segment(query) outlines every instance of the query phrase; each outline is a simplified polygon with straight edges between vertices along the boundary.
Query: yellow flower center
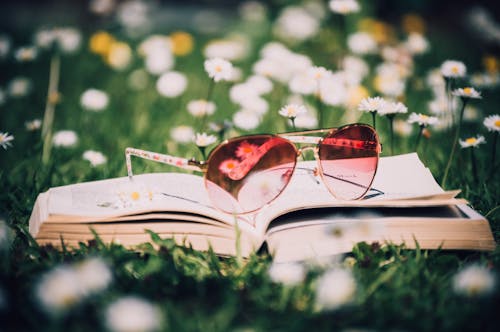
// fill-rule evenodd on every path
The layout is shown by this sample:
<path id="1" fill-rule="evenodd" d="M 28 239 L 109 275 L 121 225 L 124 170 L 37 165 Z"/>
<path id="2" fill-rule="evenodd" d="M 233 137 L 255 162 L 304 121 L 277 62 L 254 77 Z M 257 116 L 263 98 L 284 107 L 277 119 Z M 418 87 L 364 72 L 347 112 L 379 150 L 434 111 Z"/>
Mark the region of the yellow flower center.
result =
<path id="1" fill-rule="evenodd" d="M 500 120 L 496 120 L 494 123 L 495 127 L 500 127 Z"/>
<path id="2" fill-rule="evenodd" d="M 467 144 L 475 144 L 477 140 L 476 138 L 472 137 L 471 138 L 467 138 L 466 141 Z"/>
<path id="3" fill-rule="evenodd" d="M 222 71 L 222 67 L 219 65 L 215 67 L 215 71 L 217 72 L 221 72 Z"/>
<path id="4" fill-rule="evenodd" d="M 252 148 L 247 146 L 248 147 L 243 147 L 243 152 L 246 154 L 250 153 L 254 150 Z"/>
<path id="5" fill-rule="evenodd" d="M 429 118 L 427 115 L 421 115 L 421 120 L 425 121 L 426 120 Z"/>
<path id="6" fill-rule="evenodd" d="M 463 89 L 463 92 L 468 95 L 470 95 L 472 92 L 472 88 L 468 87 L 467 87 Z"/>
<path id="7" fill-rule="evenodd" d="M 130 196 L 132 200 L 136 201 L 139 200 L 140 196 L 139 192 L 135 191 L 133 192 L 132 192 Z"/>
<path id="8" fill-rule="evenodd" d="M 229 169 L 233 169 L 235 166 L 236 165 L 232 162 L 228 162 L 226 165 L 226 168 Z"/>
<path id="9" fill-rule="evenodd" d="M 110 49 L 111 44 L 115 41 L 114 37 L 110 34 L 106 32 L 102 31 L 100 31 L 91 36 L 89 44 L 90 50 L 94 53 L 99 54 L 105 56 L 107 55 Z"/>
<path id="10" fill-rule="evenodd" d="M 452 73 L 457 74 L 458 74 L 459 70 L 457 66 L 455 66 L 451 68 Z"/>
<path id="11" fill-rule="evenodd" d="M 186 55 L 192 52 L 194 45 L 194 39 L 189 33 L 181 31 L 177 31 L 179 32 L 175 32 L 170 35 L 170 39 L 173 45 L 173 52 L 175 55 L 182 56 Z"/>

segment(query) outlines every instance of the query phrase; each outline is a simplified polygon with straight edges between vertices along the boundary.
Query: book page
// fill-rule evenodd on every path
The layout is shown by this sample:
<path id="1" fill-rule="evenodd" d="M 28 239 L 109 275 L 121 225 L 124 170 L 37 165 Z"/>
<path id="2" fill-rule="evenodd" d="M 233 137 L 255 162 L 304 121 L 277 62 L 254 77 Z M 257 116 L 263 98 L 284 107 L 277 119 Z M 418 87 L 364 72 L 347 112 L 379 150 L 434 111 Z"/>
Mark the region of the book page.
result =
<path id="1" fill-rule="evenodd" d="M 315 176 L 313 171 L 317 165 L 315 161 L 306 161 L 297 163 L 297 169 L 288 186 L 278 198 L 271 204 L 265 207 L 256 219 L 256 224 L 259 232 L 263 235 L 269 222 L 276 217 L 287 212 L 305 208 L 320 207 L 350 206 L 354 207 L 371 206 L 397 206 L 402 207 L 440 205 L 462 203 L 466 201 L 452 199 L 459 191 L 446 192 L 438 185 L 428 168 L 424 166 L 416 153 L 400 155 L 380 158 L 377 172 L 372 186 L 372 190 L 368 192 L 365 199 L 350 201 L 336 199 L 328 190 L 319 176 Z"/>
<path id="2" fill-rule="evenodd" d="M 230 225 L 234 225 L 236 221 L 243 219 L 216 210 L 212 205 L 206 193 L 202 176 L 180 173 L 153 173 L 137 175 L 131 180 L 126 177 L 76 184 L 53 188 L 48 191 L 48 215 L 65 219 L 70 223 L 72 215 L 74 222 L 106 220 L 145 213 L 158 212 L 178 212 L 203 216 Z M 252 228 L 249 223 L 239 223 L 248 230 Z"/>

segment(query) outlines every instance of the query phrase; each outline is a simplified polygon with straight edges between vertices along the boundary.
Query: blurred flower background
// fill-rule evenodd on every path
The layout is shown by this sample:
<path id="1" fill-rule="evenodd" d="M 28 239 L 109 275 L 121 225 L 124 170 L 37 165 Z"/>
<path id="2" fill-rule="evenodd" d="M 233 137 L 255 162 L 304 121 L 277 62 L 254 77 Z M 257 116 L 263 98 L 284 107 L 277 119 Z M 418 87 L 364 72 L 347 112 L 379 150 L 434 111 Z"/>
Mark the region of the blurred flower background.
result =
<path id="1" fill-rule="evenodd" d="M 309 0 L 293 1 L 176 1 L 142 0 L 36 1 L 20 0 L 0 4 L 0 188 L 0 259 L 0 317 L 14 330 L 106 329 L 114 331 L 274 329 L 302 330 L 313 324 L 319 329 L 371 327 L 378 329 L 474 329 L 474 322 L 481 318 L 486 329 L 497 324 L 491 310 L 500 303 L 496 284 L 500 252 L 473 255 L 409 251 L 397 246 L 357 245 L 350 256 L 319 265 L 270 265 L 268 257 L 255 256 L 245 263 L 233 258 L 224 259 L 177 246 L 167 240 L 154 239 L 160 250 L 145 245 L 138 253 L 100 243 L 98 239 L 72 251 L 57 252 L 52 247 L 38 247 L 26 230 L 35 196 L 53 186 L 126 175 L 124 148 L 130 146 L 186 157 L 204 158 L 218 141 L 241 134 L 332 127 L 359 121 L 375 126 L 384 145 L 383 156 L 417 151 L 439 182 L 448 189 L 460 188 L 473 206 L 489 218 L 496 240 L 500 239 L 497 143 L 500 126 L 500 10 L 490 1 Z M 136 172 L 175 171 L 169 166 L 137 160 Z M 464 296 L 470 301 L 470 306 L 461 305 Z"/>

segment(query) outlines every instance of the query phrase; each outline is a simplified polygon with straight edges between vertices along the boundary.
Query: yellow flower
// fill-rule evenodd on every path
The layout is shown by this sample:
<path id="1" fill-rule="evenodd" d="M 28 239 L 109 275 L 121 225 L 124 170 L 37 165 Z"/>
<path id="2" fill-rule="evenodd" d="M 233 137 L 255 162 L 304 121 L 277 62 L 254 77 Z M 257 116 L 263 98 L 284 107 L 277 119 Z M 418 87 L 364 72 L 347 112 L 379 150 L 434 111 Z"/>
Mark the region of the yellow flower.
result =
<path id="1" fill-rule="evenodd" d="M 359 21 L 358 30 L 366 32 L 370 34 L 374 38 L 377 43 L 382 44 L 388 43 L 389 41 L 394 40 L 394 29 L 388 24 L 384 22 L 370 18 L 366 18 Z"/>
<path id="2" fill-rule="evenodd" d="M 499 60 L 495 57 L 490 55 L 488 55 L 483 58 L 483 64 L 487 72 L 491 74 L 495 74 L 499 72 L 500 66 Z"/>
<path id="3" fill-rule="evenodd" d="M 183 31 L 178 31 L 173 33 L 169 36 L 172 44 L 172 49 L 173 53 L 177 56 L 184 56 L 192 52 L 194 45 L 194 40 L 191 34 Z"/>
<path id="4" fill-rule="evenodd" d="M 113 41 L 110 45 L 107 53 L 105 57 L 105 61 L 113 68 L 118 70 L 126 68 L 130 64 L 132 57 L 132 51 L 130 47 L 127 43 L 117 41 Z"/>
<path id="5" fill-rule="evenodd" d="M 403 16 L 402 23 L 403 30 L 409 34 L 410 33 L 418 33 L 423 34 L 425 31 L 425 22 L 421 16 L 414 14 L 407 14 Z"/>
<path id="6" fill-rule="evenodd" d="M 364 87 L 360 85 L 358 86 L 354 86 L 349 88 L 347 92 L 347 94 L 346 105 L 348 109 L 353 109 L 357 107 L 363 99 L 369 97 L 368 90 Z"/>
<path id="7" fill-rule="evenodd" d="M 111 46 L 115 41 L 114 37 L 110 34 L 104 31 L 98 31 L 90 37 L 89 45 L 91 52 L 104 56 L 107 56 Z"/>

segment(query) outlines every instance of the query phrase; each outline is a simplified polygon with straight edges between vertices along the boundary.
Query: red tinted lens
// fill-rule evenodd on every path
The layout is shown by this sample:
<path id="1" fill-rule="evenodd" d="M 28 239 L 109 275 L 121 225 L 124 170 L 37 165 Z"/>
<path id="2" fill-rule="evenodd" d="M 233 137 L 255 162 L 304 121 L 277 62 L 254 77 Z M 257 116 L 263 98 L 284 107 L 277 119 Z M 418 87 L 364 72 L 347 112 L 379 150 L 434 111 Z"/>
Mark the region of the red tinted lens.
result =
<path id="1" fill-rule="evenodd" d="M 214 206 L 225 212 L 239 214 L 256 211 L 277 197 L 284 189 L 288 183 L 295 167 L 297 151 L 293 144 L 282 138 L 269 135 L 260 135 L 237 138 L 219 146 L 211 154 L 208 160 L 208 167 L 205 179 L 208 194 Z"/>
<path id="2" fill-rule="evenodd" d="M 378 163 L 379 145 L 378 137 L 374 129 L 365 125 L 351 125 L 333 132 L 323 139 L 319 147 L 319 156 L 323 179 L 330 192 L 338 198 L 348 200 L 362 198 L 370 188 L 375 175 Z"/>

